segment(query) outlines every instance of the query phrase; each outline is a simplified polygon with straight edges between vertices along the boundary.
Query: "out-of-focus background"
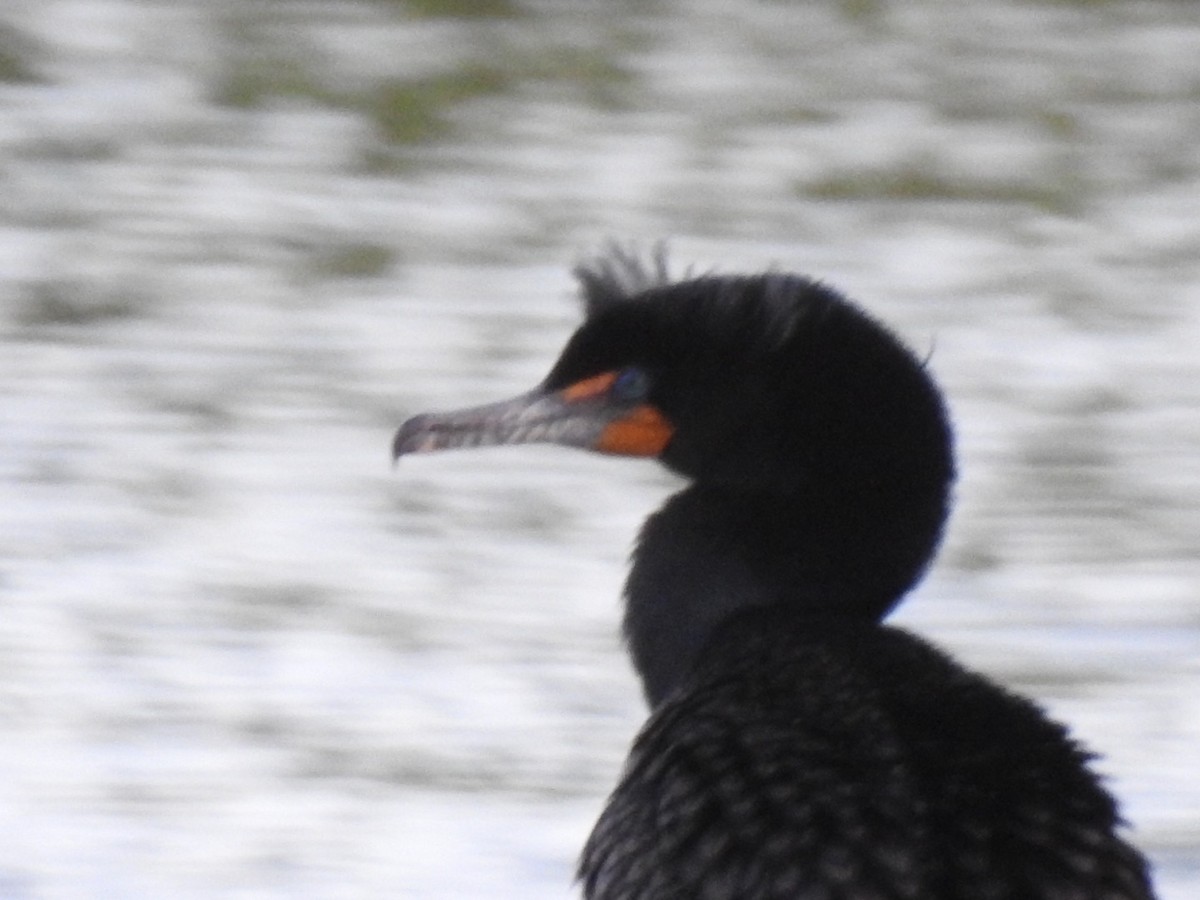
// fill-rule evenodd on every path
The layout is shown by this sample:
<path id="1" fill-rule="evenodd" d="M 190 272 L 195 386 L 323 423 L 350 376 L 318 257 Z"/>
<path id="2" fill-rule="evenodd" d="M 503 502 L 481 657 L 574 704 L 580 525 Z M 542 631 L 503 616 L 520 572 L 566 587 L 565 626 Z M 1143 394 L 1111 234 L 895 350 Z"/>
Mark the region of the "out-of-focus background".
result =
<path id="1" fill-rule="evenodd" d="M 568 266 L 606 238 L 671 241 L 677 267 L 802 270 L 844 288 L 931 356 L 958 423 L 961 463 L 958 509 L 937 568 L 895 617 L 1001 681 L 1037 698 L 1095 748 L 1168 900 L 1200 897 L 1200 197 L 1200 14 L 1191 2 L 785 0 L 288 2 L 284 0 L 6 0 L 0 13 L 0 898 L 569 898 L 573 862 L 645 711 L 618 641 L 619 590 L 636 525 L 676 485 L 653 465 L 533 447 L 388 463 L 391 430 L 414 411 L 501 399 L 540 380 L 578 318 Z"/>

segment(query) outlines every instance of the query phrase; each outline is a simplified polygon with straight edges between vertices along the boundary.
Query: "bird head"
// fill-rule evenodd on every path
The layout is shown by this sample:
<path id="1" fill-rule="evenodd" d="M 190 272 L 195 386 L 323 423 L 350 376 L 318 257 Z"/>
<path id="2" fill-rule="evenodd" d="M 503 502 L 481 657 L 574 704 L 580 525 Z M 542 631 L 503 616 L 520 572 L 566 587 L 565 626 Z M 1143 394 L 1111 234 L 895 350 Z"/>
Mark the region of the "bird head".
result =
<path id="1" fill-rule="evenodd" d="M 671 282 L 661 257 L 650 267 L 619 251 L 575 270 L 582 284 L 587 315 L 539 387 L 508 401 L 458 411 L 415 416 L 395 434 L 394 456 L 464 447 L 548 442 L 612 454 L 655 457 L 685 477 L 722 490 L 822 498 L 836 504 L 855 496 L 888 496 L 918 491 L 945 496 L 952 473 L 949 430 L 938 392 L 921 362 L 888 330 L 830 288 L 801 276 L 777 273 L 748 276 L 703 276 Z"/>

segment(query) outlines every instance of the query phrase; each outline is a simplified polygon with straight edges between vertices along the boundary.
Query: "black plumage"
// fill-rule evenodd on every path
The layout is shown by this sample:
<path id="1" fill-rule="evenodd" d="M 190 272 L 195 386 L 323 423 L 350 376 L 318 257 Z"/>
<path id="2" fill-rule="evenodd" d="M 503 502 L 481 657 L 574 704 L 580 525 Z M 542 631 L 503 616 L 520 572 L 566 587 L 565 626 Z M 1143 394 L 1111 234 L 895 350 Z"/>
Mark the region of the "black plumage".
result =
<path id="1" fill-rule="evenodd" d="M 578 875 L 590 900 L 799 900 L 1145 900 L 1152 897 L 1146 862 L 1123 838 L 1116 804 L 1089 768 L 1089 755 L 1032 703 L 961 667 L 939 649 L 881 621 L 924 572 L 940 541 L 954 475 L 951 432 L 941 397 L 924 365 L 887 330 L 827 286 L 794 275 L 706 276 L 671 282 L 661 256 L 647 264 L 618 249 L 578 269 L 588 315 L 540 387 L 510 402 L 408 420 L 395 437 L 395 456 L 464 446 L 545 441 L 615 453 L 654 456 L 692 482 L 646 521 L 626 586 L 625 635 L 653 712 L 633 748 L 624 773 L 583 852 Z"/>

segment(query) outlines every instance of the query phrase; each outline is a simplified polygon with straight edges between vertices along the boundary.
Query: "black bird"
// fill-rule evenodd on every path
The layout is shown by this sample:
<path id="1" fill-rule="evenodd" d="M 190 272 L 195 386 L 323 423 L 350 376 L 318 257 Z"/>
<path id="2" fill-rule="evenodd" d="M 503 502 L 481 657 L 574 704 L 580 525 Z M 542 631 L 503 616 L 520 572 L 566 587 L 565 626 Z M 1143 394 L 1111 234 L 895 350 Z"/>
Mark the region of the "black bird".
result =
<path id="1" fill-rule="evenodd" d="M 624 635 L 653 713 L 634 744 L 623 775 L 587 844 L 578 870 L 585 896 L 597 900 L 1143 900 L 1153 895 L 1144 858 L 1123 839 L 1117 805 L 1089 768 L 1090 755 L 1033 703 L 964 668 L 918 637 L 881 621 L 922 575 L 942 536 L 954 474 L 951 431 L 939 392 L 924 364 L 887 329 L 824 284 L 784 273 L 670 279 L 661 253 L 649 263 L 617 248 L 578 269 L 587 316 L 539 388 L 505 403 L 409 419 L 395 436 L 394 456 L 460 447 L 547 442 L 611 453 L 654 456 L 692 482 L 645 522 L 625 590 Z"/>

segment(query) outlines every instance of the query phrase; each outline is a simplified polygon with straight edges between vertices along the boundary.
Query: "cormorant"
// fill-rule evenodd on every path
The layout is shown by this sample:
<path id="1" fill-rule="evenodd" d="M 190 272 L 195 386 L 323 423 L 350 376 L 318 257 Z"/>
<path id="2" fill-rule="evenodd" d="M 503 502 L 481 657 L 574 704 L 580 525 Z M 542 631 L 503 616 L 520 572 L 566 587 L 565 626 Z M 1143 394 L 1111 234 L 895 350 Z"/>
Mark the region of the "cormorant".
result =
<path id="1" fill-rule="evenodd" d="M 653 456 L 691 482 L 644 523 L 625 590 L 624 637 L 653 712 L 634 743 L 623 775 L 584 849 L 578 875 L 589 900 L 1147 900 L 1153 896 L 1145 860 L 1122 836 L 1117 805 L 1088 766 L 1091 755 L 1033 703 L 966 669 L 919 637 L 881 621 L 922 575 L 941 538 L 954 476 L 951 430 L 941 396 L 925 365 L 886 328 L 825 284 L 787 273 L 670 279 L 662 253 L 647 263 L 617 248 L 577 268 L 587 315 L 540 386 L 509 402 L 409 419 L 395 435 L 394 456 L 462 447 L 547 442 L 617 454 Z"/>

